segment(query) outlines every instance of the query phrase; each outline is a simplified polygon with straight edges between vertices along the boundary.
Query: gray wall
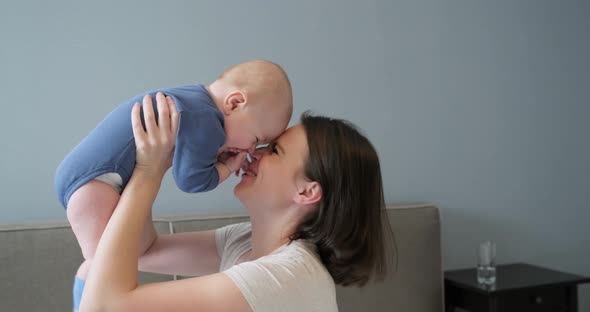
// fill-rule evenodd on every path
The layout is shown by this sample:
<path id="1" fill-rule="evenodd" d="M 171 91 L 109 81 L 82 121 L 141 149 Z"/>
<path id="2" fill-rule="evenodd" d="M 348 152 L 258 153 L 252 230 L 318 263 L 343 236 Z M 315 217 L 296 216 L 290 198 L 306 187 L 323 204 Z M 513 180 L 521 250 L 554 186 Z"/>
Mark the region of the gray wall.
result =
<path id="1" fill-rule="evenodd" d="M 0 3 L 0 83 L 2 102 L 0 184 L 0 223 L 65 219 L 53 191 L 53 173 L 61 158 L 118 103 L 133 95 L 157 87 L 210 81 L 227 65 L 254 58 L 266 58 L 282 63 L 292 79 L 295 93 L 294 121 L 306 109 L 352 120 L 366 131 L 380 153 L 387 201 L 430 201 L 442 208 L 445 269 L 474 265 L 477 242 L 488 238 L 497 241 L 499 262 L 525 261 L 590 276 L 590 206 L 590 144 L 590 109 L 588 98 L 590 87 L 590 5 L 585 1 L 439 1 L 435 0 L 375 1 L 166 1 L 22 1 Z M 179 192 L 168 175 L 156 207 L 156 214 L 222 214 L 242 211 L 231 191 L 236 179 L 207 194 L 190 195 Z M 582 290 L 582 309 L 590 309 L 590 289 Z"/>

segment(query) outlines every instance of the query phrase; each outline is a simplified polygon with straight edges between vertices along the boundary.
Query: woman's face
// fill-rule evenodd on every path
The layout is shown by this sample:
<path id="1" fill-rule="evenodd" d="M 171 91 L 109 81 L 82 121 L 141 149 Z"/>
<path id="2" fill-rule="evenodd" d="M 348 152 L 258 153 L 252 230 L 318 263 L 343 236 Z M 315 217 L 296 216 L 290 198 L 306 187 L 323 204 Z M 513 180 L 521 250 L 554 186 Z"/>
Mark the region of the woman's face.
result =
<path id="1" fill-rule="evenodd" d="M 257 150 L 252 162 L 248 166 L 248 170 L 243 174 L 240 182 L 234 189 L 234 193 L 246 208 L 261 209 L 279 209 L 291 205 L 297 192 L 297 184 L 305 179 L 303 171 L 304 165 L 308 155 L 308 148 L 305 130 L 300 124 L 290 128 L 277 139 L 264 148 Z"/>

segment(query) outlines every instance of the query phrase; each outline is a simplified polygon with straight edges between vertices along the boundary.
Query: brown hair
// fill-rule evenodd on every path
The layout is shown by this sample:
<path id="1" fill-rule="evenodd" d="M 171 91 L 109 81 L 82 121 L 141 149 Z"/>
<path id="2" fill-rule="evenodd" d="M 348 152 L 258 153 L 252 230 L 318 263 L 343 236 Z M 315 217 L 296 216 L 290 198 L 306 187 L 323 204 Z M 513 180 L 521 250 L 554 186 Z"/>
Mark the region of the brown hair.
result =
<path id="1" fill-rule="evenodd" d="M 391 256 L 395 241 L 386 213 L 379 160 L 376 151 L 370 142 L 353 124 L 348 121 L 321 116 L 314 116 L 306 111 L 301 118 L 301 123 L 305 129 L 309 151 L 309 155 L 304 168 L 305 177 L 313 181 L 317 181 L 322 186 L 322 197 L 314 214 L 307 217 L 290 239 L 306 239 L 316 243 L 320 257 L 336 284 L 362 286 L 371 280 L 379 281 L 384 279 L 391 268 Z"/>

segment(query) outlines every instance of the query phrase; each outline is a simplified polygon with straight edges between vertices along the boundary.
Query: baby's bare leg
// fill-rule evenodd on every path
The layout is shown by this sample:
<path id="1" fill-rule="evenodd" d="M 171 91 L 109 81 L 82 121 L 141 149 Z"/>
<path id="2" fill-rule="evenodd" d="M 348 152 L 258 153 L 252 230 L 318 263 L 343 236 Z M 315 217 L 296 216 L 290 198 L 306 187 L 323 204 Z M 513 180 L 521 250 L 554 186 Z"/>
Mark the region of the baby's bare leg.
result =
<path id="1" fill-rule="evenodd" d="M 68 220 L 81 248 L 82 254 L 85 260 L 78 270 L 77 275 L 79 278 L 86 279 L 89 265 L 93 258 L 100 238 L 119 200 L 120 195 L 112 186 L 100 181 L 92 180 L 75 191 L 70 198 L 66 210 Z"/>
<path id="2" fill-rule="evenodd" d="M 67 216 L 68 220 L 81 248 L 85 260 L 79 268 L 76 274 L 80 279 L 86 279 L 89 269 L 101 236 L 120 198 L 120 194 L 109 184 L 96 180 L 92 180 L 75 191 L 70 198 L 67 209 Z M 139 249 L 141 255 L 151 246 L 155 238 L 155 232 L 152 223 L 150 210 L 149 218 L 146 222 Z"/>

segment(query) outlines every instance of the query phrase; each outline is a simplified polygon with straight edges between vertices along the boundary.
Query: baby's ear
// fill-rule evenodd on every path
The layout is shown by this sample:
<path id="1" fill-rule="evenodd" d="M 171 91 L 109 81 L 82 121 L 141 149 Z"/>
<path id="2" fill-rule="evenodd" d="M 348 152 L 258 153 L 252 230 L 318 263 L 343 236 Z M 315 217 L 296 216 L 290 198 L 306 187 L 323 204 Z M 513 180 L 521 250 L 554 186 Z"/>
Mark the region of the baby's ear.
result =
<path id="1" fill-rule="evenodd" d="M 247 100 L 246 96 L 242 91 L 238 90 L 234 90 L 229 93 L 226 97 L 224 101 L 224 112 L 227 116 L 228 115 L 234 110 L 246 104 Z"/>

